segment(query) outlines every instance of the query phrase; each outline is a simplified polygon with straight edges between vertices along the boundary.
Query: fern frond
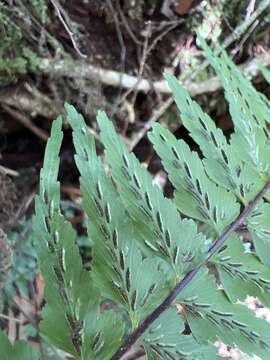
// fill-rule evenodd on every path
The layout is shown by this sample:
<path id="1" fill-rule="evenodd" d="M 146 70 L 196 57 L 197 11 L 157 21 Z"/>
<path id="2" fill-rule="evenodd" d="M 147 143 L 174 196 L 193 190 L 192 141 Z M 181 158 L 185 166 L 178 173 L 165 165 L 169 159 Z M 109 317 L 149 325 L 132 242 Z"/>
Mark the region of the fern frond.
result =
<path id="1" fill-rule="evenodd" d="M 71 224 L 66 222 L 60 211 L 60 197 L 59 184 L 57 180 L 59 163 L 59 154 L 62 138 L 61 126 L 63 121 L 59 118 L 53 124 L 50 138 L 47 143 L 43 168 L 41 171 L 40 194 L 36 199 L 36 214 L 33 221 L 38 255 L 41 270 L 45 279 L 45 293 L 46 305 L 43 311 L 43 320 L 41 324 L 41 330 L 44 337 L 59 348 L 83 359 L 90 354 L 98 359 L 104 359 L 103 354 L 107 352 L 112 353 L 114 349 L 111 345 L 111 336 L 109 331 L 115 322 L 114 315 L 104 314 L 99 315 L 99 292 L 93 285 L 90 274 L 83 269 L 78 249 L 75 243 L 76 236 Z M 122 335 L 122 328 L 120 323 L 112 339 L 117 349 Z M 90 347 L 91 342 L 99 331 L 102 344 L 97 350 L 94 345 Z M 110 343 L 106 344 L 105 333 Z"/>
<path id="2" fill-rule="evenodd" d="M 198 233 L 196 224 L 191 220 L 181 220 L 176 207 L 172 201 L 164 197 L 160 188 L 154 184 L 147 170 L 143 168 L 134 155 L 130 154 L 122 142 L 117 135 L 113 126 L 107 117 L 105 113 L 99 113 L 97 120 L 101 130 L 101 138 L 106 150 L 105 153 L 106 159 L 110 165 L 113 178 L 117 185 L 117 189 L 128 213 L 134 221 L 134 225 L 139 234 L 140 241 L 142 246 L 156 256 L 161 257 L 169 264 L 175 273 L 176 279 L 182 278 L 185 273 L 202 260 L 205 255 L 207 243 L 206 239 L 203 234 Z"/>
<path id="3" fill-rule="evenodd" d="M 196 102 L 192 100 L 187 92 L 179 83 L 176 78 L 168 74 L 164 75 L 171 89 L 178 108 L 180 112 L 182 121 L 184 125 L 189 131 L 191 136 L 199 145 L 205 157 L 203 161 L 205 166 L 206 171 L 210 178 L 218 184 L 234 194 L 243 204 L 247 204 L 259 191 L 263 187 L 264 183 L 263 179 L 258 179 L 257 173 L 252 167 L 245 163 L 241 157 L 241 152 L 236 152 L 232 145 L 228 143 L 221 130 L 217 128 L 213 121 L 201 108 Z"/>
<path id="4" fill-rule="evenodd" d="M 184 307 L 185 315 L 193 334 L 197 341 L 214 341 L 218 339 L 231 346 L 236 346 L 248 354 L 255 354 L 265 359 L 269 356 L 270 346 L 270 325 L 265 321 L 254 316 L 253 312 L 243 305 L 229 302 L 223 290 L 217 290 L 214 277 L 207 274 L 208 270 L 204 267 L 196 276 L 191 284 L 179 295 L 178 299 Z"/>
<path id="5" fill-rule="evenodd" d="M 252 85 L 242 74 L 225 52 L 221 52 L 221 56 L 213 56 L 213 53 L 201 38 L 201 44 L 208 60 L 215 69 L 225 91 L 225 96 L 229 104 L 235 131 L 231 138 L 231 142 L 236 154 L 239 154 L 256 172 L 258 176 L 265 180 L 270 173 L 270 166 L 269 162 L 270 152 L 270 135 L 267 127 L 270 117 L 270 107 L 266 105 L 259 93 L 254 89 Z"/>
<path id="6" fill-rule="evenodd" d="M 143 336 L 142 342 L 147 354 L 147 360 L 175 360 L 179 359 L 192 360 L 205 360 L 209 359 L 213 360 L 218 359 L 222 359 L 217 354 L 217 349 L 213 347 L 215 346 L 198 344 L 191 335 L 187 336 L 181 334 L 184 330 L 184 323 L 179 314 L 175 308 L 169 308 L 152 325 L 149 329 Z"/>
<path id="7" fill-rule="evenodd" d="M 227 295 L 232 302 L 236 302 L 238 300 L 244 301 L 248 295 L 259 298 L 266 307 L 270 307 L 270 269 L 261 263 L 255 254 L 244 252 L 244 248 L 240 238 L 236 234 L 228 240 L 226 248 L 214 257 L 211 262 L 215 264 L 219 273 L 221 282 Z"/>
<path id="8" fill-rule="evenodd" d="M 122 339 L 124 331 L 123 323 L 119 317 L 119 315 L 112 310 L 104 311 L 100 313 L 93 307 L 89 308 L 89 312 L 85 318 L 86 322 L 85 333 L 84 331 L 85 337 L 83 347 L 83 353 L 81 357 L 82 360 L 109 360 L 117 348 L 120 346 Z"/>
<path id="9" fill-rule="evenodd" d="M 149 135 L 149 139 L 154 145 L 156 151 L 162 160 L 163 165 L 169 175 L 169 179 L 175 187 L 175 202 L 180 211 L 184 214 L 208 224 L 218 235 L 239 215 L 239 204 L 236 203 L 236 199 L 234 195 L 210 180 L 205 171 L 204 165 L 196 152 L 190 150 L 189 146 L 182 140 L 177 140 L 171 132 L 163 128 L 159 125 L 155 124 L 152 131 Z"/>
<path id="10" fill-rule="evenodd" d="M 256 250 L 257 254 L 263 263 L 270 269 L 270 220 L 269 222 L 270 216 L 270 206 L 269 202 L 265 202 L 261 202 L 258 206 L 252 213 L 248 220 L 248 229 L 252 236 Z M 269 192 L 268 195 L 269 198 Z"/>
<path id="11" fill-rule="evenodd" d="M 40 183 L 40 194 L 36 200 L 36 213 L 34 227 L 41 270 L 45 279 L 45 305 L 41 327 L 42 335 L 54 345 L 73 355 L 77 360 L 119 360 L 137 340 L 145 348 L 148 359 L 187 360 L 218 359 L 214 342 L 220 340 L 249 354 L 255 354 L 267 360 L 270 352 L 270 326 L 265 320 L 259 319 L 241 303 L 247 295 L 257 296 L 265 305 L 270 306 L 270 259 L 269 255 L 270 233 L 270 194 L 270 145 L 267 126 L 270 118 L 269 102 L 247 82 L 224 53 L 211 60 L 224 86 L 235 126 L 235 132 L 229 141 L 213 121 L 187 93 L 173 76 L 166 75 L 180 111 L 183 124 L 202 150 L 202 158 L 182 140 L 178 140 L 167 130 L 156 124 L 149 136 L 175 188 L 174 201 L 165 197 L 162 190 L 154 184 L 149 173 L 127 149 L 104 112 L 97 114 L 101 141 L 105 148 L 105 163 L 97 154 L 94 137 L 89 132 L 82 116 L 71 105 L 66 105 L 68 120 L 71 125 L 76 153 L 75 159 L 79 171 L 84 210 L 87 216 L 89 237 L 93 259 L 90 272 L 85 271 L 75 242 L 76 236 L 71 224 L 66 222 L 60 210 L 60 193 L 58 180 L 59 154 L 62 139 L 61 118 L 54 122 L 51 135 L 47 145 Z M 243 240 L 238 232 L 244 228 L 248 228 L 257 253 L 244 251 Z M 101 311 L 101 299 L 111 299 L 120 311 Z M 214 56 L 204 43 L 208 57 Z M 180 313 L 176 312 L 175 303 L 179 304 Z M 181 218 L 182 214 L 190 218 Z M 124 327 L 124 319 L 128 320 Z"/>
<path id="12" fill-rule="evenodd" d="M 229 302 L 226 297 L 221 291 L 217 291 L 214 279 L 208 276 L 204 272 L 204 277 L 200 279 L 200 286 L 195 280 L 191 286 L 195 286 L 196 290 L 194 294 L 189 294 L 188 299 L 198 297 L 200 301 L 187 304 L 183 296 L 188 289 L 184 289 L 180 297 L 186 309 L 186 316 L 193 333 L 197 340 L 204 341 L 214 341 L 217 337 L 228 344 L 232 345 L 236 344 L 239 348 L 250 353 L 253 352 L 264 357 L 270 348 L 269 342 L 270 338 L 264 336 L 265 331 L 269 327 L 264 321 L 256 319 L 247 309 Z M 144 204 L 142 195 L 146 192 L 150 194 L 151 204 L 155 210 L 156 204 L 155 199 L 163 196 L 157 193 L 151 197 L 152 185 L 134 156 L 129 154 L 120 141 L 108 119 L 103 115 L 97 118 L 101 129 L 101 138 L 106 149 L 106 158 L 111 167 L 112 175 L 117 185 L 117 188 L 123 201 L 127 203 L 127 208 L 134 220 L 138 222 L 143 217 L 138 212 L 138 201 Z M 182 168 L 186 167 L 183 163 L 191 160 L 192 169 L 194 169 L 194 159 L 198 159 L 196 164 L 202 165 L 199 170 L 204 170 L 202 164 L 197 157 L 192 158 L 190 153 L 182 141 L 179 148 L 174 142 L 174 148 L 169 150 L 180 155 L 177 156 L 178 163 L 182 163 Z M 134 185 L 141 184 L 137 186 L 139 195 L 136 202 L 131 203 L 130 184 Z M 227 225 L 237 220 L 238 205 L 236 205 L 235 198 L 232 196 L 232 204 L 235 204 L 234 218 L 231 218 Z M 206 180 L 204 184 L 199 174 L 197 180 L 204 185 L 204 190 L 207 189 L 207 175 L 202 171 Z M 154 217 L 148 217 L 148 225 L 154 223 Z M 220 130 L 213 131 L 216 136 L 222 138 Z M 243 265 L 243 271 L 249 271 L 249 266 Z M 122 171 L 123 166 L 129 176 L 125 176 Z M 228 198 L 225 190 L 223 193 L 224 199 Z M 159 230 L 163 229 L 157 220 L 157 224 Z M 223 170 L 221 173 L 223 177 L 227 174 Z M 209 326 L 209 331 L 205 331 L 205 326 Z M 164 228 L 168 226 L 164 220 L 161 224 L 165 223 Z M 162 220 L 162 214 L 159 208 L 160 217 Z M 246 319 L 246 323 L 242 323 L 243 319 Z M 135 173 L 137 180 L 133 179 Z M 162 205 L 162 200 L 158 203 Z M 168 209 L 167 214 L 171 211 Z M 254 330 L 256 335 L 251 331 Z M 256 338 L 257 333 L 260 335 Z M 221 150 L 217 147 L 217 151 Z M 147 188 L 144 184 L 148 184 Z M 193 184 L 196 183 L 196 178 Z M 227 211 L 229 212 L 230 206 Z"/>
<path id="13" fill-rule="evenodd" d="M 159 262 L 153 258 L 144 259 L 135 239 L 132 223 L 117 192 L 113 186 L 112 181 L 106 175 L 102 161 L 97 155 L 93 136 L 88 131 L 82 116 L 71 105 L 66 105 L 69 121 L 73 129 L 74 144 L 76 149 L 76 162 L 81 175 L 80 180 L 83 197 L 83 205 L 89 221 L 88 233 L 93 243 L 93 260 L 92 269 L 94 281 L 107 297 L 123 305 L 129 314 L 133 328 L 159 304 L 160 298 L 164 297 L 169 288 L 165 284 L 165 278 L 163 274 L 158 268 Z M 141 277 L 142 272 L 145 276 Z"/>

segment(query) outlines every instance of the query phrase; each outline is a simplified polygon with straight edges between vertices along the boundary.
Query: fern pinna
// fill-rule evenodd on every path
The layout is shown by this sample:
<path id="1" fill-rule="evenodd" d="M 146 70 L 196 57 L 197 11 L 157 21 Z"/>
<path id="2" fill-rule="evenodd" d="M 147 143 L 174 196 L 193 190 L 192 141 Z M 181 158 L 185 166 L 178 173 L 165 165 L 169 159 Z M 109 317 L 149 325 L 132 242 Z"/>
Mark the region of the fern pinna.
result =
<path id="1" fill-rule="evenodd" d="M 88 222 L 88 232 L 92 247 L 92 263 L 90 272 L 84 271 L 75 241 L 75 232 L 61 214 L 59 184 L 57 180 L 60 148 L 62 137 L 60 117 L 54 122 L 48 143 L 40 183 L 40 193 L 36 200 L 36 214 L 33 222 L 40 267 L 46 283 L 46 301 L 40 326 L 42 335 L 48 342 L 82 360 L 116 360 L 121 358 L 136 341 L 144 347 L 148 359 L 187 360 L 219 359 L 214 343 L 218 339 L 231 346 L 236 346 L 245 353 L 269 360 L 270 350 L 270 325 L 258 317 L 242 303 L 248 295 L 258 297 L 265 306 L 270 307 L 270 142 L 268 127 L 270 116 L 269 102 L 243 76 L 224 52 L 217 56 L 201 41 L 206 56 L 216 71 L 224 88 L 234 125 L 234 132 L 228 140 L 211 119 L 180 85 L 176 78 L 168 74 L 165 75 L 179 109 L 182 123 L 200 148 L 200 154 L 191 150 L 185 141 L 176 139 L 172 132 L 155 123 L 148 136 L 161 160 L 175 189 L 173 199 L 164 198 L 162 190 L 154 184 L 149 173 L 127 149 L 104 112 L 100 112 L 97 117 L 101 141 L 105 148 L 104 160 L 97 155 L 94 138 L 88 130 L 83 118 L 71 105 L 66 104 L 67 118 L 72 128 L 84 208 Z M 240 230 L 243 226 L 252 235 L 252 251 L 245 250 Z M 114 304 L 109 311 L 101 306 L 105 298 Z"/>

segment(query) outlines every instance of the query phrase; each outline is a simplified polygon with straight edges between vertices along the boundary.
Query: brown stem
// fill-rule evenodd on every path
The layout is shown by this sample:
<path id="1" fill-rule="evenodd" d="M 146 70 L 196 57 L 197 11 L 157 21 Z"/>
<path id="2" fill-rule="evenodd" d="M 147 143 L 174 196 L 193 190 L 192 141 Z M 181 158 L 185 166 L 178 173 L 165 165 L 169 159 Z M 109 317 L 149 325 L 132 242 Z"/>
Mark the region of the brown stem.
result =
<path id="1" fill-rule="evenodd" d="M 117 351 L 112 357 L 111 360 L 119 360 L 130 348 L 148 328 L 165 310 L 169 307 L 179 294 L 192 280 L 206 262 L 215 254 L 220 250 L 224 243 L 233 233 L 237 228 L 243 224 L 247 217 L 252 211 L 265 194 L 270 187 L 270 179 L 256 196 L 243 210 L 233 223 L 227 227 L 227 228 L 209 249 L 207 253 L 207 257 L 203 262 L 188 273 L 184 277 L 174 288 L 160 305 L 149 315 L 145 319 L 134 331 L 134 332 L 129 335 L 125 341 Z"/>

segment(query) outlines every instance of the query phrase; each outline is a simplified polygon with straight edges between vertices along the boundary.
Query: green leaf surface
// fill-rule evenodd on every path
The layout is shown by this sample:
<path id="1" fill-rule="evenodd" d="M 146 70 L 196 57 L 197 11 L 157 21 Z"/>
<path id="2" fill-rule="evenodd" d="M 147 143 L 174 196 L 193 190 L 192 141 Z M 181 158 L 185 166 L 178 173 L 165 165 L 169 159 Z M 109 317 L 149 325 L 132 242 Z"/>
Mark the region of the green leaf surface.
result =
<path id="1" fill-rule="evenodd" d="M 107 353 L 113 352 L 112 344 L 115 343 L 115 349 L 119 346 L 124 328 L 119 324 L 114 341 L 108 334 L 108 329 L 99 328 L 101 334 L 107 334 L 109 343 L 100 335 L 100 345 L 98 351 L 89 347 L 94 335 L 91 329 L 93 322 L 98 322 L 99 326 L 103 324 L 111 327 L 112 317 L 104 322 L 105 315 L 99 315 L 99 292 L 93 284 L 91 274 L 83 269 L 81 258 L 76 243 L 76 235 L 70 223 L 66 222 L 60 211 L 60 198 L 59 185 L 57 181 L 59 162 L 59 152 L 62 138 L 61 125 L 61 120 L 59 119 L 53 124 L 51 136 L 47 143 L 43 168 L 41 172 L 40 193 L 36 200 L 36 214 L 33 222 L 36 239 L 36 243 L 40 267 L 45 280 L 45 293 L 46 305 L 43 310 L 43 319 L 40 326 L 42 334 L 48 341 L 61 349 L 70 353 L 82 359 L 107 358 Z M 95 355 L 96 351 L 100 355 Z"/>
<path id="2" fill-rule="evenodd" d="M 159 263 L 158 258 L 143 258 L 142 253 L 138 246 L 133 229 L 133 223 L 128 215 L 118 194 L 112 183 L 111 179 L 107 177 L 101 159 L 97 156 L 93 136 L 87 131 L 81 131 L 87 128 L 82 117 L 71 105 L 66 105 L 69 121 L 73 129 L 73 135 L 76 152 L 76 162 L 81 175 L 80 180 L 83 197 L 83 205 L 89 221 L 88 233 L 93 242 L 93 259 L 92 268 L 93 278 L 97 286 L 105 296 L 123 305 L 129 314 L 133 328 L 158 305 L 168 290 L 163 273 L 158 269 Z"/>
<path id="3" fill-rule="evenodd" d="M 240 154 L 244 161 L 253 167 L 259 177 L 266 180 L 270 173 L 270 165 L 269 161 L 270 153 L 270 136 L 267 127 L 270 116 L 270 107 L 247 79 L 244 77 L 236 66 L 223 50 L 219 56 L 215 56 L 205 42 L 201 39 L 201 44 L 204 50 L 205 55 L 210 63 L 215 69 L 225 91 L 225 96 L 229 104 L 235 132 L 232 137 L 232 144 L 236 154 Z"/>
<path id="4" fill-rule="evenodd" d="M 26 342 L 22 341 L 16 341 L 15 343 L 13 347 L 4 333 L 4 332 L 0 331 L 0 344 L 1 356 L 1 360 L 38 360 L 39 358 L 38 352 L 34 349 L 29 346 Z"/>
<path id="5" fill-rule="evenodd" d="M 182 122 L 189 131 L 191 136 L 198 144 L 203 153 L 205 159 L 203 160 L 207 174 L 218 184 L 224 187 L 231 192 L 235 194 L 238 199 L 246 205 L 264 185 L 264 181 L 258 178 L 258 175 L 254 168 L 243 162 L 241 154 L 241 149 L 236 150 L 227 140 L 221 130 L 217 127 L 213 121 L 201 108 L 198 103 L 192 100 L 186 90 L 182 87 L 174 76 L 165 73 L 165 77 L 172 91 L 175 101 L 180 112 Z"/>
<path id="6" fill-rule="evenodd" d="M 184 307 L 185 315 L 194 336 L 198 342 L 212 342 L 219 340 L 230 346 L 236 346 L 241 350 L 249 355 L 256 354 L 264 359 L 268 359 L 270 348 L 270 324 L 263 320 L 256 317 L 254 313 L 245 306 L 241 304 L 231 303 L 226 296 L 223 290 L 217 289 L 214 277 L 209 275 L 206 268 L 200 271 L 189 285 L 183 291 L 179 296 L 178 300 Z"/>
<path id="7" fill-rule="evenodd" d="M 180 211 L 187 215 L 203 222 L 211 226 L 218 235 L 239 215 L 239 208 L 234 195 L 210 180 L 205 171 L 203 163 L 196 152 L 190 150 L 189 146 L 182 140 L 177 140 L 173 134 L 159 125 L 155 124 L 149 138 L 154 145 L 156 151 L 162 160 L 163 165 L 168 173 L 170 180 L 175 187 L 175 202 Z"/>
<path id="8" fill-rule="evenodd" d="M 203 360 L 212 359 L 210 360 L 221 359 L 217 355 L 217 349 L 213 347 L 215 346 L 198 344 L 191 335 L 187 336 L 182 334 L 185 328 L 184 323 L 176 309 L 177 308 L 169 308 L 153 323 L 147 332 L 143 335 L 141 339 L 147 355 L 148 360 Z"/>
<path id="9" fill-rule="evenodd" d="M 89 318 L 90 321 L 87 322 L 85 330 L 85 334 L 87 339 L 85 342 L 84 351 L 82 358 L 84 360 L 109 360 L 114 353 L 120 345 L 123 337 L 123 331 L 124 333 L 123 325 L 118 315 L 112 310 L 103 312 L 100 314 L 93 309 L 90 313 Z"/>
<path id="10" fill-rule="evenodd" d="M 36 239 L 36 246 L 41 270 L 45 280 L 45 298 L 47 302 L 46 306 L 43 311 L 44 319 L 41 323 L 41 330 L 44 337 L 58 347 L 75 355 L 81 354 L 82 341 L 80 333 L 83 327 L 83 322 L 89 306 L 97 302 L 97 293 L 93 291 L 90 280 L 89 274 L 83 270 L 80 256 L 75 241 L 75 232 L 70 224 L 66 222 L 60 211 L 60 197 L 59 184 L 57 180 L 59 163 L 59 154 L 62 138 L 62 133 L 61 128 L 62 122 L 60 118 L 53 123 L 51 136 L 47 143 L 43 168 L 41 171 L 40 190 L 40 194 L 36 199 L 36 214 L 34 218 L 33 223 Z"/>
<path id="11" fill-rule="evenodd" d="M 211 261 L 216 264 L 219 273 L 221 282 L 227 295 L 232 302 L 236 302 L 238 300 L 244 301 L 248 295 L 251 296 L 258 297 L 265 306 L 270 307 L 270 269 L 261 263 L 256 255 L 251 253 L 244 253 L 244 248 L 241 239 L 236 234 L 228 240 L 226 249 L 215 256 Z"/>
<path id="12" fill-rule="evenodd" d="M 170 265 L 175 274 L 176 279 L 182 277 L 187 271 L 204 257 L 207 245 L 206 239 L 202 234 L 197 232 L 197 225 L 191 220 L 181 220 L 176 207 L 172 201 L 164 197 L 160 188 L 153 183 L 149 173 L 141 165 L 134 155 L 129 153 L 123 143 L 117 135 L 113 126 L 105 113 L 99 113 L 98 117 L 98 121 L 101 131 L 101 138 L 106 150 L 105 155 L 108 162 L 111 168 L 112 175 L 117 185 L 117 189 L 126 208 L 133 220 L 135 228 L 139 232 L 142 246 L 156 256 L 161 257 Z"/>
<path id="13" fill-rule="evenodd" d="M 257 254 L 264 264 L 270 269 L 270 209 L 270 204 L 267 202 L 261 202 L 257 207 L 252 213 L 248 219 L 248 229 L 252 236 L 256 250 Z"/>

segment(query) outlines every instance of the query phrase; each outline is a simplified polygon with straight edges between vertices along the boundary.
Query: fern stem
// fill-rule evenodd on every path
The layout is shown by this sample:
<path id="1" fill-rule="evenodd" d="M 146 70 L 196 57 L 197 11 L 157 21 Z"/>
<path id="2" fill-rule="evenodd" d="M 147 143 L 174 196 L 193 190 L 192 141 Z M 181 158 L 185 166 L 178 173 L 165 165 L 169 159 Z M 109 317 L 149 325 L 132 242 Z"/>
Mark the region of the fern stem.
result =
<path id="1" fill-rule="evenodd" d="M 126 339 L 125 341 L 117 351 L 112 357 L 111 360 L 120 360 L 121 358 L 140 337 L 149 327 L 172 303 L 176 299 L 179 294 L 192 280 L 206 262 L 215 254 L 221 249 L 226 240 L 243 224 L 246 219 L 251 213 L 259 202 L 270 188 L 270 179 L 262 189 L 254 198 L 243 210 L 234 222 L 232 222 L 216 241 L 208 250 L 206 259 L 199 265 L 185 275 L 183 279 L 179 282 L 177 284 L 161 304 L 149 315 L 145 319 Z"/>

